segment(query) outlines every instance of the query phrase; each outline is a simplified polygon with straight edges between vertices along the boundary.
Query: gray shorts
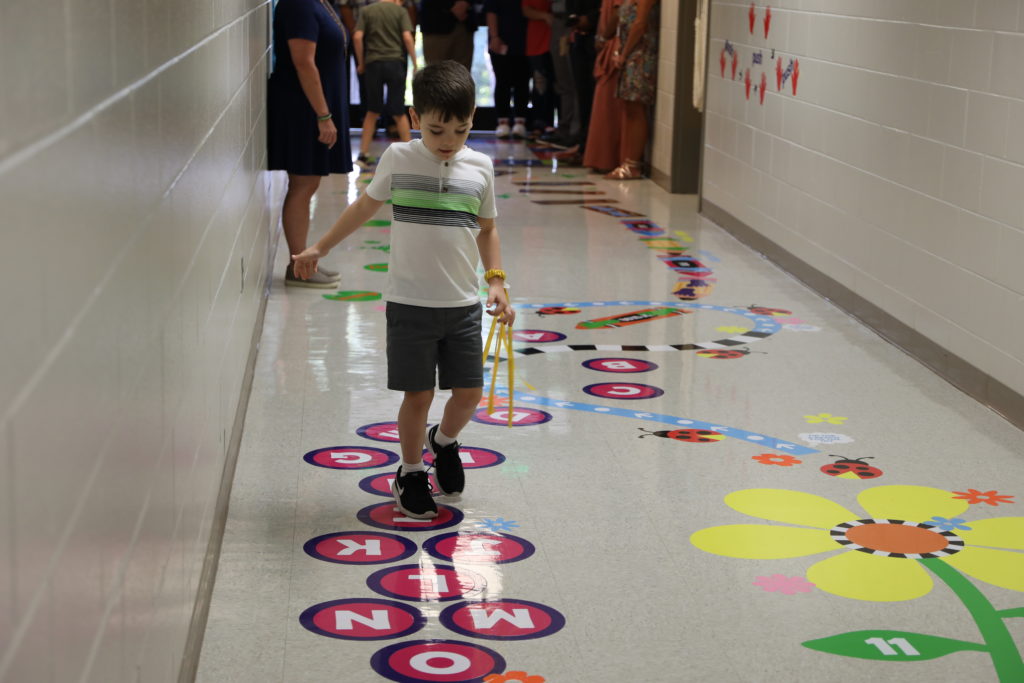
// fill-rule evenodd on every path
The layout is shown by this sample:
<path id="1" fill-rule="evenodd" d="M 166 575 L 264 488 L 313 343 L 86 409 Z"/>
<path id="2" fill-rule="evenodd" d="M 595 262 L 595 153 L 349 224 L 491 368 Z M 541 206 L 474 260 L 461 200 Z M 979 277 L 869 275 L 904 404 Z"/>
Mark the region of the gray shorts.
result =
<path id="1" fill-rule="evenodd" d="M 450 308 L 432 308 L 388 302 L 386 308 L 387 332 L 388 389 L 400 391 L 423 391 L 435 388 L 435 374 L 441 389 L 483 387 L 483 377 L 481 326 L 482 306 L 479 302 L 470 306 Z"/>

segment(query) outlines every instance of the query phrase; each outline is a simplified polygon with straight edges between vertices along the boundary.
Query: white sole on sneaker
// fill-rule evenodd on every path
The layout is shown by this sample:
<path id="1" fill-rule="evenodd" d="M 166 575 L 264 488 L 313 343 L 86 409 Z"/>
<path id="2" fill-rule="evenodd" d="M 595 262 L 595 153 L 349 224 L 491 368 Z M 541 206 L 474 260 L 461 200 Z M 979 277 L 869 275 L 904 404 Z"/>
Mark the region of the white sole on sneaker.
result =
<path id="1" fill-rule="evenodd" d="M 397 487 L 398 486 L 397 478 L 392 481 L 391 488 L 394 501 L 396 506 L 401 513 L 407 517 L 415 519 L 433 519 L 437 517 L 438 512 L 414 513 L 404 508 L 400 500 L 400 494 Z"/>
<path id="2" fill-rule="evenodd" d="M 285 283 L 286 286 L 320 289 L 337 289 L 339 284 L 340 280 L 322 281 L 312 279 L 306 280 L 286 278 Z"/>

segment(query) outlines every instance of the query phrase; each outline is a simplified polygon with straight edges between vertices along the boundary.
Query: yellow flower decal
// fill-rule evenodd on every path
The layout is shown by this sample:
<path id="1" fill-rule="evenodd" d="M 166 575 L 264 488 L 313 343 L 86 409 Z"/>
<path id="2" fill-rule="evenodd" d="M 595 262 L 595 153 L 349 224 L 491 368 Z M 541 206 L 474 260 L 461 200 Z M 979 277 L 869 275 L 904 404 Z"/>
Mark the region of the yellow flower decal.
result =
<path id="1" fill-rule="evenodd" d="M 836 416 L 828 413 L 823 413 L 816 415 L 805 415 L 804 417 L 807 423 L 813 424 L 818 423 L 842 424 L 849 418 Z"/>
<path id="2" fill-rule="evenodd" d="M 1012 550 L 1024 550 L 1024 516 L 971 520 L 969 530 L 944 531 L 928 521 L 937 516 L 954 519 L 968 508 L 967 501 L 950 498 L 950 492 L 928 487 L 895 485 L 875 487 L 862 491 L 857 500 L 868 514 L 861 516 L 821 496 L 795 491 L 775 489 L 751 489 L 734 492 L 725 497 L 726 504 L 743 514 L 758 517 L 776 524 L 737 524 L 707 528 L 693 533 L 690 539 L 695 546 L 709 553 L 744 559 L 778 559 L 832 553 L 811 566 L 806 576 L 818 589 L 843 597 L 878 602 L 911 600 L 927 594 L 933 587 L 931 575 L 917 562 L 905 560 L 937 558 L 980 581 L 1011 590 L 1024 591 L 1024 554 Z"/>

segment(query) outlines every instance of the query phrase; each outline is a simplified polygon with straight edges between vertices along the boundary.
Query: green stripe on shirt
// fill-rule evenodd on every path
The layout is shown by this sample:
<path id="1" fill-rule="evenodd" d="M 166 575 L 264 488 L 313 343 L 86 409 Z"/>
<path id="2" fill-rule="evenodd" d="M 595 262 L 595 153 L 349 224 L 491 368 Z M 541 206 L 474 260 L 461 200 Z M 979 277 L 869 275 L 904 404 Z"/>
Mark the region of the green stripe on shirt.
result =
<path id="1" fill-rule="evenodd" d="M 443 193 L 415 190 L 393 189 L 392 194 L 393 203 L 405 206 L 439 210 L 459 211 L 478 215 L 480 210 L 481 202 L 478 198 L 463 194 L 453 193 Z"/>

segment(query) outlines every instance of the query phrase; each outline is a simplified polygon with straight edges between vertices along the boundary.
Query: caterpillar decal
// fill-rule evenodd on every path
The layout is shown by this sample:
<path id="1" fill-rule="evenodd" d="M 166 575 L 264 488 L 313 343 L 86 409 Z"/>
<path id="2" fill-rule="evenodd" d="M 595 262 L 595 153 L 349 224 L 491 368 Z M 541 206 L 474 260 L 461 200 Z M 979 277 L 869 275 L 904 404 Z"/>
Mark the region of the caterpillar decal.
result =
<path id="1" fill-rule="evenodd" d="M 684 309 L 663 307 L 642 310 L 585 321 L 576 325 L 576 329 L 600 329 L 615 328 L 686 314 L 692 312 Z"/>
<path id="2" fill-rule="evenodd" d="M 581 312 L 580 308 L 561 306 L 549 306 L 538 309 L 536 314 L 542 317 L 546 315 L 564 315 L 575 314 Z"/>
<path id="3" fill-rule="evenodd" d="M 749 311 L 757 315 L 779 317 L 789 316 L 793 314 L 793 312 L 785 309 L 771 308 L 760 306 L 755 304 L 748 307 Z"/>
<path id="4" fill-rule="evenodd" d="M 708 349 L 697 351 L 696 355 L 701 357 L 715 359 L 735 359 L 744 357 L 754 352 L 747 348 L 742 348 L 738 349 Z M 766 353 L 764 352 L 755 352 L 758 353 Z"/>

